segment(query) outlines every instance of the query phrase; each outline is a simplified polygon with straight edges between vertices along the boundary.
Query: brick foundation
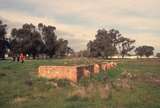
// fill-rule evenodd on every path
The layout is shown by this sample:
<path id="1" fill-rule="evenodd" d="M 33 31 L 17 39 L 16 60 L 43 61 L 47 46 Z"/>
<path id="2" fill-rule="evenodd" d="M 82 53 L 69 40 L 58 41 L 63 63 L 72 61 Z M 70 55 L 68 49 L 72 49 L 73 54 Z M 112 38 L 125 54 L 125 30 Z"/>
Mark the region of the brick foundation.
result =
<path id="1" fill-rule="evenodd" d="M 77 82 L 77 67 L 75 66 L 40 66 L 38 70 L 38 75 L 41 77 L 43 77 L 51 79 L 65 79 L 70 80 L 74 82 Z"/>
<path id="2" fill-rule="evenodd" d="M 89 65 L 75 66 L 40 66 L 38 69 L 38 76 L 43 77 L 50 79 L 66 79 L 71 81 L 76 82 L 83 77 L 90 77 L 91 74 L 98 74 L 102 68 L 102 70 L 108 70 L 112 68 L 117 65 L 112 63 L 104 63 L 100 64 Z"/>

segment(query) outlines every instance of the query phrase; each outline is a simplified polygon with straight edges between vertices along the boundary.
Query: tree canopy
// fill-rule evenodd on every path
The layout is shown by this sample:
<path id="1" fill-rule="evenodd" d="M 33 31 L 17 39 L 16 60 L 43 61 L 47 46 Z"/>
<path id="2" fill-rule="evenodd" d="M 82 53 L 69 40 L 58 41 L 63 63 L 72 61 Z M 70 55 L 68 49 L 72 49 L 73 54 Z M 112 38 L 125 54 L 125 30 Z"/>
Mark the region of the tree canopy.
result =
<path id="1" fill-rule="evenodd" d="M 51 58 L 57 54 L 59 55 L 57 56 L 66 56 L 64 55 L 69 52 L 68 51 L 67 49 L 71 49 L 72 48 L 68 47 L 68 41 L 63 39 L 59 39 L 58 41 L 56 34 L 55 33 L 56 27 L 48 25 L 48 26 L 45 25 L 41 23 L 39 23 L 37 27 L 32 24 L 27 24 L 27 23 L 23 25 L 22 28 L 19 29 L 13 28 L 11 34 L 11 50 L 13 54 L 13 55 L 17 55 L 21 52 L 31 55 L 34 59 L 37 55 L 38 56 L 41 54 L 45 54 Z"/>
<path id="2" fill-rule="evenodd" d="M 1 59 L 5 59 L 6 48 L 9 47 L 8 42 L 5 38 L 6 32 L 7 34 L 6 29 L 7 25 L 6 24 L 2 24 L 4 23 L 0 20 L 0 57 Z"/>
<path id="3" fill-rule="evenodd" d="M 134 48 L 134 46 L 132 45 L 135 41 L 136 40 L 132 40 L 128 38 L 123 37 L 118 30 L 112 29 L 108 31 L 104 29 L 99 29 L 97 32 L 96 37 L 95 35 L 95 40 L 91 41 L 88 42 L 87 46 L 88 52 L 89 50 L 89 55 L 92 57 L 97 57 L 102 56 L 100 57 L 109 58 L 107 57 L 112 56 L 118 53 L 122 55 L 123 58 L 125 54 L 126 55 L 127 55 L 129 51 L 133 50 Z"/>
<path id="4" fill-rule="evenodd" d="M 141 57 L 144 56 L 148 57 L 152 55 L 153 55 L 154 47 L 150 46 L 149 46 L 143 45 L 145 46 L 140 46 L 135 49 L 136 56 L 137 55 Z"/>
<path id="5" fill-rule="evenodd" d="M 54 57 L 62 57 L 74 53 L 74 50 L 70 47 L 67 45 L 69 44 L 68 40 L 66 40 L 62 38 L 58 38 L 58 37 L 55 32 L 56 31 L 56 27 L 55 26 L 47 25 L 40 23 L 36 26 L 32 24 L 28 24 L 28 23 L 23 24 L 21 28 L 13 28 L 10 33 L 11 37 L 8 39 L 5 37 L 7 33 L 6 29 L 8 25 L 4 24 L 0 19 L 0 58 L 5 58 L 6 49 L 9 48 L 11 52 L 10 54 L 13 56 L 17 56 L 21 53 L 28 54 L 28 55 L 33 57 L 33 59 L 40 56 L 40 55 L 44 55 L 51 58 Z M 107 30 L 105 29 L 98 29 L 94 40 L 90 40 L 87 44 L 87 50 L 83 50 L 79 52 L 80 54 L 81 55 L 89 57 L 100 57 L 107 58 L 111 56 L 113 56 L 117 54 L 122 56 L 122 59 L 125 55 L 129 55 L 130 52 L 135 48 L 134 44 L 135 40 L 122 36 L 122 35 L 118 30 L 114 29 Z M 140 46 L 135 49 L 136 56 L 137 55 L 141 57 L 144 56 L 148 57 L 152 55 L 153 55 L 154 47 L 145 45 L 144 46 Z M 159 54 L 156 55 L 159 56 Z"/>
<path id="6" fill-rule="evenodd" d="M 156 57 L 160 58 L 160 53 L 158 53 L 157 52 Z"/>

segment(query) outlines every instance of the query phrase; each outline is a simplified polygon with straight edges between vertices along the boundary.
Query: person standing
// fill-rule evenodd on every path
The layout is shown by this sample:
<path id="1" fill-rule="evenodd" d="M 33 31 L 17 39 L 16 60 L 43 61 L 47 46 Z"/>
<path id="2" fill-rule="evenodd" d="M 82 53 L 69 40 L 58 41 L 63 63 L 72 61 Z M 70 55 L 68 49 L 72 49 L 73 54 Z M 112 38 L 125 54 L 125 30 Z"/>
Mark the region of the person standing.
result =
<path id="1" fill-rule="evenodd" d="M 19 62 L 20 56 L 18 53 L 17 56 L 16 54 L 17 62 Z"/>
<path id="2" fill-rule="evenodd" d="M 23 53 L 20 53 L 19 59 L 21 63 L 24 63 L 25 57 Z"/>

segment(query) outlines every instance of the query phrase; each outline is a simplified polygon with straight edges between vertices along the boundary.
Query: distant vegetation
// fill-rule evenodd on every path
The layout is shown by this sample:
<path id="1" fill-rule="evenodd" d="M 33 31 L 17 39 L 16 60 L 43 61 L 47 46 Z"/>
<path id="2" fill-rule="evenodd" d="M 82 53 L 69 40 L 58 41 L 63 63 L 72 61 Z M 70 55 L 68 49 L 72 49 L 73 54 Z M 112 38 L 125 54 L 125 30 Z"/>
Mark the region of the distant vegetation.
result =
<path id="1" fill-rule="evenodd" d="M 46 54 L 45 55 L 50 57 L 51 59 L 53 56 L 57 57 L 61 57 L 67 55 L 65 54 L 73 53 L 73 49 L 71 49 L 68 45 L 68 40 L 64 40 L 63 38 L 57 39 L 55 32 L 56 27 L 48 25 L 48 26 L 45 25 L 41 23 L 39 23 L 37 27 L 35 25 L 31 24 L 27 24 L 27 23 L 22 25 L 22 28 L 16 29 L 18 28 L 13 28 L 11 32 L 11 36 L 7 41 L 5 37 L 6 33 L 6 29 L 7 25 L 3 24 L 2 25 L 2 21 L 0 21 L 0 40 L 2 45 L 0 47 L 1 58 L 4 58 L 4 54 L 6 53 L 6 49 L 9 48 L 10 50 L 10 55 L 12 56 L 16 56 L 20 53 L 28 54 L 28 55 L 33 57 L 33 59 L 34 59 L 40 55 Z M 8 46 L 6 45 L 9 44 Z"/>
<path id="2" fill-rule="evenodd" d="M 159 59 L 160 57 L 160 53 L 157 53 L 156 55 Z"/>
<path id="3" fill-rule="evenodd" d="M 140 57 L 144 56 L 148 57 L 152 55 L 153 55 L 154 47 L 150 46 L 139 46 L 141 47 L 137 47 L 135 51 L 137 56 L 138 54 Z"/>
<path id="4" fill-rule="evenodd" d="M 97 32 L 96 37 L 95 35 L 96 39 L 94 40 L 89 42 L 87 46 L 89 54 L 89 56 L 95 57 L 99 57 L 100 56 L 106 58 L 108 58 L 108 56 L 112 56 L 116 54 L 119 54 L 123 56 L 121 57 L 123 57 L 129 53 L 127 52 L 129 52 L 134 49 L 135 45 L 134 47 L 133 45 L 135 41 L 136 40 L 132 40 L 128 38 L 123 37 L 118 30 L 116 30 L 112 29 L 108 31 L 104 29 L 99 29 Z"/>
<path id="5" fill-rule="evenodd" d="M 34 58 L 37 56 L 39 56 L 41 54 L 45 54 L 51 58 L 54 56 L 59 57 L 59 56 L 61 57 L 68 53 L 72 53 L 74 51 L 69 47 L 68 46 L 68 41 L 61 38 L 59 39 L 57 39 L 55 32 L 56 27 L 52 26 L 47 26 L 41 23 L 39 23 L 37 28 L 32 24 L 25 24 L 19 29 L 15 29 L 17 28 L 12 29 L 11 36 L 10 45 L 11 43 L 11 51 L 13 55 L 18 54 L 21 52 L 28 54 Z"/>
<path id="6" fill-rule="evenodd" d="M 26 24 L 28 23 L 23 24 L 21 28 L 13 28 L 11 31 L 10 36 L 8 39 L 6 38 L 7 30 L 6 32 L 7 25 L 2 23 L 1 19 L 0 21 L 0 58 L 5 59 L 5 55 L 7 52 L 9 56 L 14 57 L 18 56 L 21 53 L 23 53 L 34 59 L 40 57 L 38 56 L 43 56 L 51 58 L 59 58 L 64 57 L 68 55 L 71 55 L 76 56 L 74 55 L 89 57 L 97 57 L 108 58 L 109 56 L 120 55 L 122 56 L 122 59 L 125 55 L 129 55 L 130 52 L 134 50 L 135 46 L 134 47 L 135 40 L 130 39 L 123 36 L 122 35 L 118 30 L 113 29 L 109 30 L 101 29 L 98 30 L 94 40 L 88 42 L 86 50 L 75 53 L 73 49 L 72 48 L 68 46 L 68 40 L 66 40 L 62 38 L 58 38 L 58 37 L 55 33 L 56 27 L 54 26 L 49 25 L 45 25 L 42 23 L 40 23 L 36 26 L 32 24 Z M 141 57 L 144 56 L 148 57 L 152 55 L 153 55 L 154 47 L 145 45 L 143 46 L 137 47 L 135 50 L 136 55 Z M 11 50 L 8 52 L 7 48 Z"/>

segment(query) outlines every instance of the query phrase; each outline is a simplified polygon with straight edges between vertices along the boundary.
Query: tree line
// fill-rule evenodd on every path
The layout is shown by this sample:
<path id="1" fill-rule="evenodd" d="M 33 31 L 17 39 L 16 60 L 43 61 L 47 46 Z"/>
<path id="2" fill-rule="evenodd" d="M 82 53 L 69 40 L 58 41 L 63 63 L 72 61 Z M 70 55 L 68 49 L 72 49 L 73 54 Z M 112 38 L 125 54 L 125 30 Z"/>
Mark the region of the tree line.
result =
<path id="1" fill-rule="evenodd" d="M 123 56 L 130 55 L 129 53 L 132 51 L 133 53 L 134 51 L 136 55 L 141 57 L 144 56 L 148 57 L 152 55 L 153 55 L 154 49 L 154 47 L 145 45 L 135 48 L 134 44 L 136 41 L 132 39 L 127 38 L 123 36 L 122 35 L 118 30 L 112 29 L 107 31 L 106 29 L 99 29 L 97 32 L 97 33 L 94 40 L 88 42 L 87 46 L 87 50 L 81 52 L 84 56 L 93 57 L 101 57 L 106 58 L 110 57 L 114 55 L 121 55 L 123 59 L 125 57 Z"/>
<path id="2" fill-rule="evenodd" d="M 7 48 L 10 49 L 10 55 L 13 57 L 17 56 L 21 53 L 23 53 L 29 55 L 29 57 L 33 57 L 33 59 L 40 56 L 40 55 L 44 55 L 50 58 L 57 57 L 63 57 L 69 54 L 73 54 L 74 50 L 70 47 L 68 45 L 68 40 L 66 40 L 62 38 L 58 38 L 55 32 L 56 28 L 55 26 L 47 25 L 40 23 L 36 26 L 32 24 L 28 24 L 28 23 L 23 24 L 21 28 L 13 28 L 11 31 L 10 36 L 7 40 L 6 38 L 7 30 L 6 32 L 7 25 L 5 24 L 0 20 L 0 58 L 4 58 L 5 53 L 7 52 Z M 87 45 L 87 50 L 81 51 L 79 53 L 84 56 L 89 57 L 98 57 L 107 58 L 114 55 L 121 55 L 123 59 L 124 55 L 129 55 L 130 52 L 135 52 L 136 55 L 141 57 L 144 56 L 148 57 L 152 55 L 153 55 L 154 47 L 145 45 L 135 48 L 134 44 L 136 41 L 132 39 L 124 37 L 118 30 L 113 29 L 109 30 L 103 29 L 99 29 L 95 35 L 95 39 L 88 42 Z"/>
<path id="3" fill-rule="evenodd" d="M 68 40 L 61 38 L 58 39 L 55 33 L 56 27 L 48 25 L 43 25 L 45 24 L 39 23 L 36 28 L 36 26 L 32 24 L 23 24 L 21 28 L 17 29 L 18 28 L 13 28 L 11 31 L 10 37 L 7 41 L 5 37 L 6 33 L 6 29 L 7 25 L 2 23 L 2 21 L 0 21 L 0 44 L 1 42 L 0 50 L 1 56 L 0 58 L 4 58 L 4 54 L 6 53 L 6 49 L 8 48 L 10 49 L 10 53 L 12 57 L 18 56 L 21 53 L 28 54 L 28 55 L 33 57 L 33 59 L 34 59 L 40 55 L 46 54 L 45 55 L 51 58 L 54 57 L 62 57 L 70 53 L 73 53 L 73 49 L 68 46 Z"/>

